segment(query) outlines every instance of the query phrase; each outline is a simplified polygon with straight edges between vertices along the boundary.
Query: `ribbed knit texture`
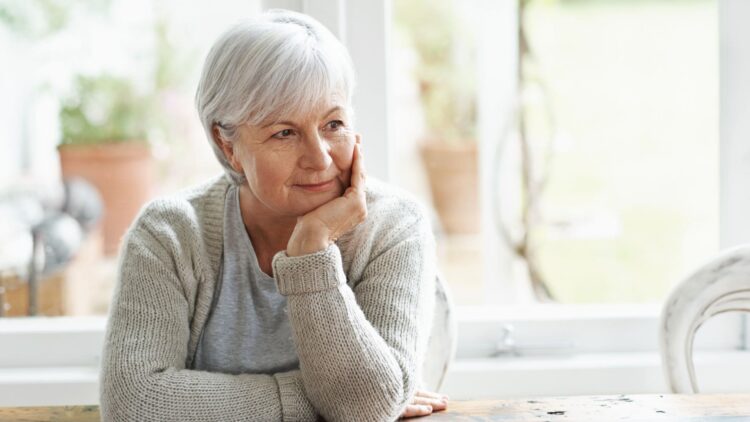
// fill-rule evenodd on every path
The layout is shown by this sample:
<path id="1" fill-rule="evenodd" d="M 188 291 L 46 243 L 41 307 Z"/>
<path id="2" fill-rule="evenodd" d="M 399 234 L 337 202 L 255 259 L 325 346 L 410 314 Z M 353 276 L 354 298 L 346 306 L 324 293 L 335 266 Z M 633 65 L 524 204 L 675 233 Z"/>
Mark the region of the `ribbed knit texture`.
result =
<path id="1" fill-rule="evenodd" d="M 199 187 L 157 200 L 146 206 L 125 236 L 119 267 L 119 276 L 109 316 L 101 370 L 100 401 L 103 420 L 120 421 L 232 421 L 236 420 L 299 421 L 317 420 L 318 414 L 329 421 L 395 421 L 419 385 L 420 371 L 430 330 L 435 291 L 434 243 L 424 210 L 408 197 L 371 178 L 367 188 L 368 219 L 323 251 L 299 257 L 289 257 L 282 251 L 275 255 L 272 266 L 281 293 L 287 296 L 289 316 L 301 369 L 272 375 L 252 374 L 234 375 L 191 370 L 197 343 L 210 310 L 222 257 L 224 200 L 229 183 L 222 175 Z"/>

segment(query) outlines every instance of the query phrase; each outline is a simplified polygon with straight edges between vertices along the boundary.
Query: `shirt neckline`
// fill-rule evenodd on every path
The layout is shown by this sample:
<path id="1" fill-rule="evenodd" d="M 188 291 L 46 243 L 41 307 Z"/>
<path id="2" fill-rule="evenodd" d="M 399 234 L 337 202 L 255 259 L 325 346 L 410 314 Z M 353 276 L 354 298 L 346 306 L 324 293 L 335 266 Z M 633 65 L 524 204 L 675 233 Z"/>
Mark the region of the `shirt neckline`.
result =
<path id="1" fill-rule="evenodd" d="M 258 259 L 251 239 L 246 229 L 241 212 L 239 198 L 239 186 L 233 185 L 231 189 L 232 191 L 228 197 L 227 212 L 231 213 L 227 218 L 233 219 L 231 226 L 238 227 L 240 230 L 241 241 L 250 253 L 250 261 L 252 268 L 262 279 L 264 281 L 270 280 L 275 282 L 275 280 L 272 276 L 265 273 L 260 267 Z"/>

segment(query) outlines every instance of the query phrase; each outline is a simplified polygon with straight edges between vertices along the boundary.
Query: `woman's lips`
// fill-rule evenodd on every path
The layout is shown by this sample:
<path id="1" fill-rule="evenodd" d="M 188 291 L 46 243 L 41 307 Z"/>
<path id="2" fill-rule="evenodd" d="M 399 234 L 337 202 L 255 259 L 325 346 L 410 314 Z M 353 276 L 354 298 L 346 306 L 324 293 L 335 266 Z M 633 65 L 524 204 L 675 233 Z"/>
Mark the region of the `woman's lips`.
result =
<path id="1" fill-rule="evenodd" d="M 317 184 L 295 184 L 294 186 L 310 192 L 321 192 L 326 191 L 334 187 L 335 183 L 335 178 L 328 181 Z"/>

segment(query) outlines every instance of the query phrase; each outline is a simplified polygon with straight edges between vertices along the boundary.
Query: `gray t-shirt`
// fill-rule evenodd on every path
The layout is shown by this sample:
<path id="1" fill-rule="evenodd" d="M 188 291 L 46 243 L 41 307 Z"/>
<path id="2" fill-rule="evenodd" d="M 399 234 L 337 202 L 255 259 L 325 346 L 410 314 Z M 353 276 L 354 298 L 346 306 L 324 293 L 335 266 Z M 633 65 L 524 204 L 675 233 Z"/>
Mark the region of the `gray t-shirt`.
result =
<path id="1" fill-rule="evenodd" d="M 255 252 L 242 220 L 239 204 L 239 189 L 233 185 L 227 191 L 224 221 L 224 241 L 222 267 L 217 288 L 211 310 L 196 352 L 195 369 L 233 374 L 246 373 L 258 373 L 271 374 L 300 368 L 288 317 L 286 298 L 280 294 L 275 280 L 260 269 Z"/>

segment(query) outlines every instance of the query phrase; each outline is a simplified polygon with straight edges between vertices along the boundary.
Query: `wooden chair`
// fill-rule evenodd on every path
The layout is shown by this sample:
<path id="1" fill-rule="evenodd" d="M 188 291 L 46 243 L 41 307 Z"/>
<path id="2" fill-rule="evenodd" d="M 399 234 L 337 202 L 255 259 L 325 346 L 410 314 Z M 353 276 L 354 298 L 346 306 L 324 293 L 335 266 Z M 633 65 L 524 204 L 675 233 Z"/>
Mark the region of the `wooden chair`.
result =
<path id="1" fill-rule="evenodd" d="M 734 311 L 750 311 L 750 244 L 725 251 L 686 279 L 673 290 L 662 311 L 660 327 L 660 345 L 663 367 L 671 390 L 676 393 L 695 393 L 699 392 L 696 380 L 692 353 L 695 333 L 705 321 L 718 314 Z"/>
<path id="2" fill-rule="evenodd" d="M 432 330 L 429 338 L 427 352 L 422 369 L 423 387 L 436 393 L 440 389 L 450 364 L 454 357 L 457 343 L 457 330 L 454 312 L 454 307 L 448 290 L 442 278 L 438 276 L 436 280 L 436 290 L 435 305 Z"/>

